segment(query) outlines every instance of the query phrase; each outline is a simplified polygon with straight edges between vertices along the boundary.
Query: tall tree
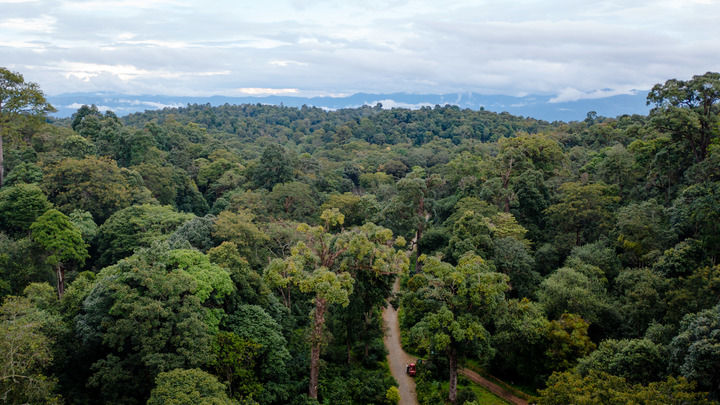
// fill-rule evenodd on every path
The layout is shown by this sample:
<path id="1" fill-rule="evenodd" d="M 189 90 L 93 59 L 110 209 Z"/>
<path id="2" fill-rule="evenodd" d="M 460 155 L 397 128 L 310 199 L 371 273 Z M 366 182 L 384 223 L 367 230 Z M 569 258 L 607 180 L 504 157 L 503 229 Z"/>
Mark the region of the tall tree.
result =
<path id="1" fill-rule="evenodd" d="M 46 100 L 44 95 L 37 84 L 32 82 L 26 83 L 21 73 L 13 72 L 3 67 L 0 67 L 0 186 L 2 186 L 4 181 L 3 138 L 8 128 L 8 123 L 19 115 L 34 116 L 41 116 L 49 112 L 54 112 L 55 110 Z"/>
<path id="2" fill-rule="evenodd" d="M 80 231 L 67 216 L 55 209 L 50 209 L 38 218 L 30 227 L 32 234 L 32 238 L 46 250 L 50 253 L 45 262 L 56 269 L 58 296 L 62 298 L 64 291 L 65 270 L 63 266 L 69 261 L 75 261 L 82 264 L 88 256 L 87 247 L 83 239 Z"/>
<path id="3" fill-rule="evenodd" d="M 711 141 L 720 135 L 720 73 L 714 72 L 708 72 L 703 75 L 695 75 L 691 80 L 685 81 L 674 79 L 669 80 L 662 84 L 656 84 L 647 96 L 647 103 L 656 105 L 651 112 L 652 122 L 660 130 L 669 133 L 676 142 L 681 141 L 686 142 L 690 149 L 696 163 L 705 159 Z"/>
<path id="4" fill-rule="evenodd" d="M 368 223 L 362 227 L 338 233 L 331 233 L 331 228 L 343 225 L 344 217 L 337 209 L 323 211 L 321 218 L 325 225 L 312 227 L 302 223 L 297 229 L 305 235 L 305 240 L 298 243 L 293 250 L 291 255 L 283 260 L 277 259 L 270 263 L 265 272 L 265 276 L 271 286 L 275 286 L 274 280 L 296 284 L 302 292 L 313 294 L 313 308 L 311 312 L 310 339 L 311 350 L 310 359 L 310 378 L 308 394 L 310 398 L 317 399 L 319 376 L 319 365 L 321 350 L 326 339 L 324 335 L 326 314 L 332 305 L 337 304 L 348 306 L 354 281 L 349 270 L 368 271 L 378 275 L 397 274 L 407 270 L 408 260 L 404 253 L 393 248 L 395 241 L 390 230 Z"/>
<path id="5" fill-rule="evenodd" d="M 424 275 L 428 281 L 413 294 L 433 303 L 434 310 L 427 312 L 423 317 L 411 330 L 412 337 L 427 351 L 445 352 L 449 361 L 449 401 L 454 404 L 457 399 L 457 377 L 458 359 L 465 354 L 474 354 L 484 360 L 488 358 L 490 333 L 488 329 L 491 321 L 505 302 L 505 293 L 508 289 L 508 276 L 496 272 L 479 256 L 470 254 L 461 258 L 457 266 L 453 266 L 434 257 L 425 257 Z"/>

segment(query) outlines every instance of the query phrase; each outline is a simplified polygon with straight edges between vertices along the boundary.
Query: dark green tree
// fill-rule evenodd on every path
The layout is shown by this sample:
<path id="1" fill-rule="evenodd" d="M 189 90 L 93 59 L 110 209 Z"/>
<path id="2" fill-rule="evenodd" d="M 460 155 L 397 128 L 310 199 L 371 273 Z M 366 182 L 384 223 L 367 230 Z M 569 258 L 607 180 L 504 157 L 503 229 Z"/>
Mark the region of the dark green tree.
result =
<path id="1" fill-rule="evenodd" d="M 36 83 L 28 82 L 26 83 L 23 76 L 19 73 L 11 71 L 3 67 L 0 67 L 0 188 L 4 182 L 4 163 L 3 138 L 12 134 L 10 123 L 19 116 L 43 116 L 49 112 L 54 112 L 55 110 L 46 100 L 44 94 Z"/>
<path id="2" fill-rule="evenodd" d="M 0 225 L 5 232 L 13 235 L 27 232 L 31 224 L 41 215 L 52 206 L 48 201 L 46 196 L 38 186 L 33 184 L 25 184 L 21 183 L 13 186 L 5 187 L 0 191 Z"/>
<path id="3" fill-rule="evenodd" d="M 674 79 L 669 80 L 662 84 L 656 84 L 651 90 L 647 97 L 647 104 L 655 104 L 650 114 L 654 126 L 660 130 L 669 133 L 675 142 L 683 142 L 697 163 L 705 159 L 709 145 L 720 135 L 720 73 L 708 72 L 703 75 L 697 75 L 686 81 Z"/>

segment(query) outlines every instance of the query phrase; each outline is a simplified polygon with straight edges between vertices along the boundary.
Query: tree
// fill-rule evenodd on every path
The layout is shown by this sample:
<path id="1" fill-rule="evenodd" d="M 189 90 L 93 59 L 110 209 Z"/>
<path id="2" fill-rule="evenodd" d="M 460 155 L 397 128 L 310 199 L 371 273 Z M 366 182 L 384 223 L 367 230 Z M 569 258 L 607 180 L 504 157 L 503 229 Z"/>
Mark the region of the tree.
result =
<path id="1" fill-rule="evenodd" d="M 132 201 L 132 188 L 115 161 L 109 159 L 93 157 L 87 157 L 83 159 L 65 159 L 48 170 L 43 181 L 43 186 L 49 197 L 61 211 L 68 213 L 76 209 L 89 211 L 98 223 L 102 223 L 115 212 L 130 205 Z"/>
<path id="2" fill-rule="evenodd" d="M 220 376 L 227 384 L 231 397 L 251 401 L 262 388 L 255 375 L 255 369 L 258 358 L 258 352 L 262 345 L 241 338 L 234 333 L 221 331 L 214 338 L 212 347 L 213 357 L 211 366 L 216 375 Z"/>
<path id="3" fill-rule="evenodd" d="M 718 207 L 720 203 L 720 182 L 706 182 L 692 185 L 683 190 L 673 203 L 670 213 L 670 221 L 681 238 L 689 237 L 701 240 L 705 255 L 715 262 L 720 256 L 720 211 Z"/>
<path id="4" fill-rule="evenodd" d="M 498 351 L 492 362 L 494 372 L 499 372 L 515 381 L 523 381 L 529 383 L 538 383 L 544 371 L 544 365 L 541 360 L 547 345 L 547 333 L 550 323 L 545 316 L 540 305 L 524 298 L 520 300 L 514 299 L 508 301 L 507 310 L 503 311 L 495 322 L 496 330 L 492 337 L 492 347 Z"/>
<path id="5" fill-rule="evenodd" d="M 663 379 L 666 375 L 667 363 L 667 354 L 664 347 L 647 339 L 627 339 L 619 340 L 609 339 L 601 342 L 598 349 L 578 361 L 577 371 L 584 376 L 591 371 L 600 371 L 625 378 L 628 382 L 646 384 Z"/>
<path id="6" fill-rule="evenodd" d="M 32 238 L 46 250 L 50 253 L 45 262 L 54 267 L 56 272 L 57 282 L 58 297 L 62 299 L 65 287 L 65 272 L 64 265 L 70 260 L 82 265 L 88 256 L 87 246 L 83 240 L 81 233 L 66 215 L 55 209 L 50 209 L 38 218 L 30 227 L 32 234 Z"/>
<path id="7" fill-rule="evenodd" d="M 601 183 L 593 184 L 584 184 L 572 182 L 561 184 L 559 201 L 547 208 L 545 212 L 559 229 L 568 232 L 572 232 L 575 236 L 575 246 L 594 241 L 600 232 L 610 227 L 612 223 L 613 217 L 611 209 L 620 199 L 616 194 L 615 188 Z"/>
<path id="8" fill-rule="evenodd" d="M 144 403 L 150 394 L 155 377 L 160 373 L 177 368 L 190 368 L 208 365 L 211 360 L 212 335 L 217 332 L 224 313 L 221 307 L 225 298 L 233 292 L 234 287 L 227 271 L 211 263 L 205 254 L 192 250 L 169 250 L 160 243 L 100 271 L 94 284 L 82 304 L 82 311 L 76 318 L 78 335 L 92 364 L 88 387 L 95 387 L 104 402 L 121 403 Z"/>
<path id="9" fill-rule="evenodd" d="M 217 239 L 235 243 L 239 250 L 253 265 L 262 266 L 263 264 L 264 255 L 260 254 L 262 247 L 270 238 L 258 228 L 254 221 L 254 215 L 246 210 L 242 210 L 236 213 L 228 211 L 222 211 L 215 220 L 214 225 L 215 229 L 212 234 Z"/>
<path id="10" fill-rule="evenodd" d="M 497 175 L 496 179 L 500 181 L 500 189 L 496 191 L 499 204 L 506 213 L 510 212 L 511 203 L 518 198 L 513 186 L 516 177 L 527 170 L 538 170 L 547 178 L 552 174 L 555 168 L 562 160 L 563 156 L 561 147 L 556 141 L 544 135 L 522 135 L 517 137 L 503 138 L 498 141 L 499 153 L 492 163 L 490 171 Z"/>
<path id="11" fill-rule="evenodd" d="M 449 362 L 449 401 L 455 404 L 457 397 L 457 377 L 458 359 L 465 354 L 473 354 L 483 360 L 488 360 L 490 333 L 488 329 L 491 321 L 505 302 L 505 293 L 508 289 L 508 276 L 494 272 L 486 262 L 478 256 L 470 254 L 461 258 L 457 266 L 453 266 L 434 257 L 423 257 L 424 264 L 423 271 L 428 283 L 419 289 L 414 294 L 431 303 L 433 310 L 427 313 L 411 328 L 411 339 L 416 340 L 426 353 L 433 351 L 445 353 Z"/>
<path id="12" fill-rule="evenodd" d="M 698 313 L 687 315 L 683 320 L 680 328 L 680 332 L 672 341 L 670 345 L 670 367 L 674 372 L 678 372 L 690 380 L 696 381 L 701 389 L 710 391 L 716 398 L 720 397 L 720 303 L 714 307 Z"/>
<path id="13" fill-rule="evenodd" d="M 238 403 L 229 399 L 225 391 L 225 386 L 218 381 L 216 377 L 206 372 L 199 369 L 173 369 L 175 370 L 158 374 L 155 380 L 155 386 L 147 403 L 149 405 L 188 405 L 192 404 L 203 405 L 232 405 Z"/>
<path id="14" fill-rule="evenodd" d="M 540 303 L 544 308 L 550 319 L 557 319 L 565 312 L 575 313 L 594 323 L 599 320 L 601 311 L 606 307 L 607 293 L 602 281 L 575 268 L 564 267 L 559 269 L 543 281 L 538 290 L 538 298 Z"/>
<path id="15" fill-rule="evenodd" d="M 683 142 L 689 147 L 695 162 L 698 163 L 705 159 L 710 143 L 720 135 L 720 73 L 708 72 L 703 75 L 695 75 L 691 80 L 685 81 L 674 79 L 669 80 L 662 84 L 657 84 L 652 88 L 647 97 L 647 105 L 655 104 L 650 114 L 653 125 L 662 131 L 669 133 L 675 142 Z"/>
<path id="16" fill-rule="evenodd" d="M 663 206 L 657 203 L 654 199 L 637 203 L 632 203 L 618 210 L 616 228 L 618 232 L 618 242 L 625 252 L 624 256 L 627 262 L 639 266 L 651 263 L 659 256 L 671 236 L 666 228 L 668 228 Z"/>
<path id="17" fill-rule="evenodd" d="M 593 405 L 616 404 L 677 405 L 711 405 L 715 403 L 707 399 L 706 393 L 696 392 L 695 385 L 682 377 L 678 378 L 670 377 L 663 381 L 650 383 L 646 386 L 638 384 L 631 384 L 623 378 L 602 372 L 591 371 L 588 375 L 582 377 L 575 373 L 569 371 L 562 373 L 554 373 L 547 382 L 547 388 L 540 391 L 539 405 L 561 405 L 574 404 Z"/>
<path id="18" fill-rule="evenodd" d="M 294 181 L 292 182 L 275 184 L 271 191 L 267 196 L 267 205 L 276 216 L 297 221 L 308 221 L 311 217 L 315 216 L 318 208 L 318 201 L 310 186 L 304 183 Z"/>
<path id="19" fill-rule="evenodd" d="M 179 213 L 167 206 L 150 205 L 146 204 L 128 207 L 116 212 L 101 225 L 98 230 L 97 241 L 98 251 L 102 253 L 97 262 L 102 266 L 110 265 L 123 258 L 131 255 L 135 249 L 142 247 L 149 247 L 154 241 L 168 238 L 173 231 L 187 221 L 193 218 L 193 214 Z"/>
<path id="20" fill-rule="evenodd" d="M 304 234 L 305 240 L 298 243 L 288 258 L 273 260 L 265 270 L 265 277 L 271 287 L 289 283 L 297 285 L 301 291 L 313 294 L 313 308 L 311 312 L 310 341 L 311 348 L 310 359 L 310 378 L 308 394 L 310 398 L 317 399 L 319 376 L 319 363 L 322 346 L 325 342 L 324 333 L 326 315 L 331 306 L 339 304 L 347 307 L 353 288 L 353 280 L 349 270 L 368 271 L 378 275 L 391 274 L 399 274 L 407 270 L 408 260 L 404 253 L 396 250 L 392 247 L 395 241 L 390 230 L 369 223 L 361 227 L 335 234 L 330 233 L 332 228 L 342 225 L 345 217 L 336 209 L 324 211 L 320 218 L 325 223 L 321 226 L 298 225 L 298 230 Z M 399 244 L 405 243 L 399 240 Z"/>
<path id="21" fill-rule="evenodd" d="M 16 185 L 3 188 L 0 192 L 0 225 L 4 230 L 10 234 L 19 234 L 27 231 L 30 225 L 41 215 L 51 207 L 44 193 L 36 184 L 21 184 Z"/>
<path id="22" fill-rule="evenodd" d="M 288 388 L 285 382 L 288 376 L 287 365 L 292 361 L 292 356 L 288 349 L 288 344 L 282 333 L 282 329 L 278 322 L 259 306 L 243 304 L 238 307 L 222 320 L 221 328 L 229 331 L 243 343 L 239 343 L 244 349 L 234 352 L 236 355 L 246 349 L 251 349 L 254 363 L 247 362 L 237 365 L 232 365 L 234 372 L 240 371 L 245 376 L 235 376 L 245 379 L 237 382 L 235 389 L 252 395 L 253 399 L 261 403 L 277 403 L 289 400 Z M 253 386 L 254 382 L 259 382 L 261 387 Z"/>
<path id="23" fill-rule="evenodd" d="M 275 185 L 292 181 L 294 177 L 294 167 L 285 149 L 281 145 L 273 143 L 264 148 L 261 158 L 256 166 L 252 167 L 251 172 L 251 176 L 256 186 L 264 188 L 271 191 Z"/>
<path id="24" fill-rule="evenodd" d="M 578 315 L 568 313 L 564 313 L 558 320 L 551 321 L 547 330 L 548 347 L 545 353 L 547 364 L 549 370 L 564 370 L 573 366 L 578 358 L 586 356 L 595 349 L 595 345 L 588 336 L 588 331 L 589 323 Z"/>
<path id="25" fill-rule="evenodd" d="M 37 84 L 32 82 L 26 83 L 23 77 L 20 73 L 10 71 L 4 67 L 0 67 L 0 187 L 4 184 L 4 177 L 3 138 L 5 136 L 5 132 L 9 130 L 8 124 L 17 117 L 22 115 L 27 116 L 42 116 L 49 112 L 54 112 L 55 110 L 46 100 L 44 95 Z"/>
<path id="26" fill-rule="evenodd" d="M 56 380 L 43 373 L 52 360 L 52 341 L 44 334 L 42 329 L 48 319 L 45 313 L 34 306 L 28 298 L 22 297 L 7 297 L 0 308 L 0 402 L 7 404 L 44 403 L 59 403 L 58 398 L 53 395 Z"/>

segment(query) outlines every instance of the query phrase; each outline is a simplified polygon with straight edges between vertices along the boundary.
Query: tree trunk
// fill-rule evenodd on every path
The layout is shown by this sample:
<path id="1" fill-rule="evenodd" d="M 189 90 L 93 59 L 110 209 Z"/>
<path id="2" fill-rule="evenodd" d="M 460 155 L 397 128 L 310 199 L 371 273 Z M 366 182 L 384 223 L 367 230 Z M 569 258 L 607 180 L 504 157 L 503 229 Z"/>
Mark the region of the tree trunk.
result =
<path id="1" fill-rule="evenodd" d="M 3 142 L 3 138 L 1 134 L 0 135 L 0 187 L 2 187 L 4 183 L 4 163 Z M 1 126 L 0 129 L 1 131 Z"/>
<path id="2" fill-rule="evenodd" d="M 56 266 L 57 281 L 58 295 L 59 299 L 62 299 L 62 297 L 64 293 L 64 271 L 59 263 Z"/>
<path id="3" fill-rule="evenodd" d="M 449 351 L 449 396 L 448 398 L 450 402 L 454 404 L 457 398 L 457 352 L 452 342 Z"/>
<path id="4" fill-rule="evenodd" d="M 323 328 L 325 320 L 326 305 L 326 301 L 320 297 L 316 297 L 315 302 L 315 306 L 311 336 L 310 374 L 309 391 L 308 395 L 312 399 L 317 399 L 317 395 L 319 376 L 319 365 Z"/>

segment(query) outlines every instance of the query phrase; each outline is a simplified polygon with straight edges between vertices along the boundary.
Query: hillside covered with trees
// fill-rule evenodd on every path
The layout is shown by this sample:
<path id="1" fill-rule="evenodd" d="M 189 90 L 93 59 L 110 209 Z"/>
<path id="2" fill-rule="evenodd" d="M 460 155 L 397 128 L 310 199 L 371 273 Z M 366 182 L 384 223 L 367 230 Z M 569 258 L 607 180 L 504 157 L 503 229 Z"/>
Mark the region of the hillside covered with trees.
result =
<path id="1" fill-rule="evenodd" d="M 655 85 L 648 96 L 651 114 L 607 118 L 591 112 L 580 122 L 550 122 L 447 105 L 415 110 L 371 106 L 333 111 L 265 105 L 193 105 L 120 117 L 85 105 L 69 119 L 53 119 L 41 90 L 18 74 L 0 68 L 0 402 L 71 404 L 395 404 L 397 386 L 386 365 L 381 312 L 387 300 L 399 308 L 404 347 L 424 359 L 416 378 L 419 403 L 479 403 L 475 393 L 458 382 L 457 367 L 470 364 L 528 391 L 539 404 L 708 404 L 720 400 L 720 74 L 714 72 Z M 397 277 L 402 287 L 397 295 L 390 293 Z"/>

